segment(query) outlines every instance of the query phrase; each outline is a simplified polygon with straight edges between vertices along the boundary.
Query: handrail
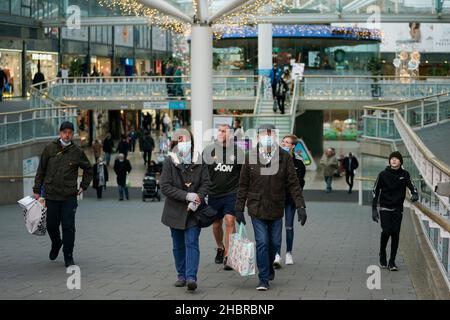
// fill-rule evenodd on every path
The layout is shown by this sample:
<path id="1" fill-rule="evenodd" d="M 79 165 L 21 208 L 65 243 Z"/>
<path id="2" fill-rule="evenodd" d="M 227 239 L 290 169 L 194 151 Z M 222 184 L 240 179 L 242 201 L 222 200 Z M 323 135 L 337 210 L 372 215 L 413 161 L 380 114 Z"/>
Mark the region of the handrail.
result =
<path id="1" fill-rule="evenodd" d="M 4 112 L 0 112 L 0 116 L 8 115 L 25 113 L 30 112 L 42 111 L 49 110 L 55 110 L 72 109 L 76 109 L 80 108 L 77 106 L 69 105 L 65 107 L 61 107 L 43 108 L 38 108 L 28 109 L 17 111 Z"/>
<path id="2" fill-rule="evenodd" d="M 260 101 L 260 97 L 262 92 L 262 87 L 264 83 L 263 78 L 261 75 L 258 79 L 257 93 L 256 96 L 255 105 L 254 107 L 253 114 L 256 114 L 257 112 L 257 108 Z"/>
<path id="3" fill-rule="evenodd" d="M 358 79 L 362 78 L 373 79 L 400 79 L 404 80 L 409 79 L 407 80 L 428 79 L 443 79 L 450 80 L 450 77 L 446 76 L 420 76 L 416 77 L 413 79 L 400 76 L 396 76 L 382 75 L 378 76 L 370 75 L 311 75 L 305 74 L 304 73 L 303 78 L 353 78 Z"/>
<path id="4" fill-rule="evenodd" d="M 438 215 L 418 201 L 414 202 L 410 202 L 411 201 L 407 200 L 408 201 L 413 205 L 437 224 L 445 231 L 450 233 L 450 223 L 439 215 Z"/>
<path id="5" fill-rule="evenodd" d="M 293 133 L 294 131 L 295 124 L 297 104 L 298 98 L 297 100 L 298 95 L 297 92 L 299 89 L 299 83 L 300 81 L 298 77 L 295 77 L 294 80 L 294 85 L 292 97 L 291 106 L 291 115 L 290 132 Z"/>
<path id="6" fill-rule="evenodd" d="M 407 100 L 403 100 L 398 102 L 394 102 L 379 104 L 377 104 L 369 106 L 364 106 L 364 108 L 380 110 L 385 110 L 392 109 L 388 111 L 393 111 L 398 109 L 390 108 L 391 106 L 400 105 L 403 107 L 405 104 L 419 101 L 426 100 L 442 96 L 449 95 L 450 95 L 449 91 L 448 93 L 441 93 L 424 97 L 411 99 Z"/>

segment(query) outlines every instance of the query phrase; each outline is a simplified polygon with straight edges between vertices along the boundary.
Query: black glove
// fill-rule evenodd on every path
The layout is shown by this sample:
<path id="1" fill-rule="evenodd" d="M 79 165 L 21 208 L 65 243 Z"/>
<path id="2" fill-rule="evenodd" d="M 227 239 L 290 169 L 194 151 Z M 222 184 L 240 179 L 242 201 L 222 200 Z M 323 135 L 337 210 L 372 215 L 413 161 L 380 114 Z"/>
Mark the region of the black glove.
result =
<path id="1" fill-rule="evenodd" d="M 245 216 L 244 218 L 244 213 L 239 211 L 237 211 L 235 212 L 236 222 L 239 223 L 244 223 L 242 224 L 246 225 Z"/>
<path id="2" fill-rule="evenodd" d="M 301 224 L 302 227 L 306 222 L 307 219 L 306 208 L 297 208 L 298 218 L 298 220 Z"/>
<path id="3" fill-rule="evenodd" d="M 417 193 L 415 193 L 411 195 L 411 202 L 415 202 L 419 200 L 419 197 Z"/>
<path id="4" fill-rule="evenodd" d="M 372 208 L 372 217 L 373 221 L 378 223 L 379 218 L 379 214 L 377 208 Z"/>

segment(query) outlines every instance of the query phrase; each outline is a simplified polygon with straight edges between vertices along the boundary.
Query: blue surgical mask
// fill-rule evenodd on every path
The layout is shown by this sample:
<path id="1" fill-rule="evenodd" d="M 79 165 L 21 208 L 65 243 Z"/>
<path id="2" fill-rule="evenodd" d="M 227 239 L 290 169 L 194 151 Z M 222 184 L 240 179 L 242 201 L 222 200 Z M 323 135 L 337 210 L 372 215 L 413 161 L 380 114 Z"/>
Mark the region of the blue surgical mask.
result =
<path id="1" fill-rule="evenodd" d="M 285 146 L 281 146 L 281 150 L 282 149 L 287 152 L 290 153 L 291 149 L 290 148 Z"/>
<path id="2" fill-rule="evenodd" d="M 178 154 L 182 157 L 186 155 L 191 153 L 191 142 L 189 141 L 185 141 L 187 142 L 179 142 L 177 145 L 178 150 Z"/>
<path id="3" fill-rule="evenodd" d="M 190 164 L 192 161 L 192 156 L 190 152 L 185 156 L 180 156 L 181 160 L 183 164 Z"/>
<path id="4" fill-rule="evenodd" d="M 269 148 L 273 146 L 274 144 L 274 140 L 272 136 L 266 135 L 261 137 L 260 138 L 260 144 L 265 148 Z"/>

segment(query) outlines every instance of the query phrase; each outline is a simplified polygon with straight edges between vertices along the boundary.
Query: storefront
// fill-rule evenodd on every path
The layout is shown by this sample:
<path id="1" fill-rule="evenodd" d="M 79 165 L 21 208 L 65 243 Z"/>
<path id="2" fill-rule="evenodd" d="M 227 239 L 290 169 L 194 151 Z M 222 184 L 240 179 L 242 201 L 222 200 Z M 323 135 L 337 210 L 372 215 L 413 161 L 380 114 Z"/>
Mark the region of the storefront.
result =
<path id="1" fill-rule="evenodd" d="M 112 67 L 111 62 L 111 58 L 105 57 L 95 56 L 91 56 L 91 71 L 90 69 L 91 75 L 94 70 L 94 66 L 99 75 L 102 76 L 111 76 L 112 73 L 111 68 Z"/>
<path id="2" fill-rule="evenodd" d="M 55 79 L 58 72 L 58 54 L 54 52 L 27 51 L 26 68 L 26 81 L 27 85 L 31 85 L 33 77 L 38 71 L 38 65 L 40 65 L 40 71 L 44 74 L 45 80 Z"/>
<path id="3" fill-rule="evenodd" d="M 151 70 L 151 67 L 150 60 L 142 59 L 136 59 L 136 72 L 138 76 L 145 76 L 149 74 Z"/>
<path id="4" fill-rule="evenodd" d="M 21 74 L 22 66 L 22 53 L 20 50 L 16 50 L 0 49 L 0 67 L 5 73 L 7 75 L 8 81 L 3 94 L 4 98 L 20 97 L 22 94 L 22 72 Z"/>
<path id="5" fill-rule="evenodd" d="M 381 39 L 381 33 L 375 29 L 355 28 L 326 25 L 293 25 L 289 26 L 273 25 L 273 59 L 280 66 L 290 65 L 292 59 L 305 64 L 307 70 L 320 73 L 346 72 L 350 73 L 367 72 L 367 63 L 371 57 L 378 56 Z M 258 43 L 256 27 L 244 27 L 240 30 L 227 30 L 219 40 L 214 40 L 213 61 L 215 69 L 219 72 L 239 72 L 257 70 L 257 55 Z"/>
<path id="6" fill-rule="evenodd" d="M 355 141 L 361 133 L 362 127 L 362 119 L 363 111 L 359 110 L 325 110 L 323 115 L 324 119 L 323 132 L 324 140 L 340 140 Z"/>

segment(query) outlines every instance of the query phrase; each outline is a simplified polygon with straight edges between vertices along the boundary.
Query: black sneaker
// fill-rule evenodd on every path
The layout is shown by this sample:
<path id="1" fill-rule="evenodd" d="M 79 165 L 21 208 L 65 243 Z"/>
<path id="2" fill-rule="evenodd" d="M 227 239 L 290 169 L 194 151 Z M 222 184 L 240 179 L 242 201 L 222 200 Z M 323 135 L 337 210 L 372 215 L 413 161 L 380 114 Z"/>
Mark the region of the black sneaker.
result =
<path id="1" fill-rule="evenodd" d="M 270 275 L 269 273 L 269 280 L 272 281 L 273 281 L 275 277 L 275 273 L 271 273 Z"/>
<path id="2" fill-rule="evenodd" d="M 228 271 L 233 270 L 231 267 L 227 265 L 227 257 L 224 257 L 224 270 Z"/>
<path id="3" fill-rule="evenodd" d="M 266 282 L 260 281 L 256 289 L 256 290 L 261 291 L 267 291 L 269 289 L 269 285 L 268 282 Z"/>
<path id="4" fill-rule="evenodd" d="M 395 262 L 391 261 L 390 260 L 388 267 L 389 271 L 398 271 L 398 267 L 396 266 Z"/>
<path id="5" fill-rule="evenodd" d="M 217 253 L 215 259 L 215 263 L 218 264 L 222 264 L 224 260 L 224 249 L 222 248 L 217 248 Z"/>
<path id="6" fill-rule="evenodd" d="M 178 278 L 176 282 L 174 284 L 175 287 L 182 287 L 186 286 L 186 280 L 183 278 Z"/>
<path id="7" fill-rule="evenodd" d="M 197 288 L 197 282 L 194 280 L 187 280 L 187 290 L 191 292 L 194 292 Z"/>
<path id="8" fill-rule="evenodd" d="M 381 254 L 380 255 L 380 259 L 379 266 L 384 269 L 387 268 L 387 263 L 386 256 Z"/>
<path id="9" fill-rule="evenodd" d="M 64 257 L 65 263 L 66 268 L 70 266 L 75 265 L 75 263 L 72 256 L 68 257 L 66 256 Z"/>
<path id="10" fill-rule="evenodd" d="M 53 261 L 54 260 L 58 257 L 58 255 L 63 243 L 61 240 L 58 244 L 54 245 L 52 244 L 51 250 L 49 254 L 49 259 Z"/>

